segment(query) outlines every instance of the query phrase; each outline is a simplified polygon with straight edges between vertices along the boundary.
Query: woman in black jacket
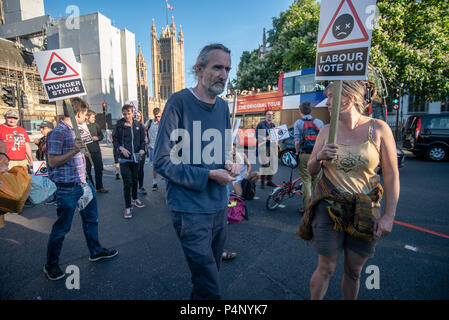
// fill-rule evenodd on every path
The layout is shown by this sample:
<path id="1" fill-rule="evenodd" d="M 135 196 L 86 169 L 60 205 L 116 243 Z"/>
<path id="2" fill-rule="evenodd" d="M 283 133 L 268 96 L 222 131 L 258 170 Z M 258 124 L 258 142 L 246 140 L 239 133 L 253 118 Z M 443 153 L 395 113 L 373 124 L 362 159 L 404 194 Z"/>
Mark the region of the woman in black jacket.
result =
<path id="1" fill-rule="evenodd" d="M 138 180 L 138 174 L 139 162 L 145 153 L 145 131 L 143 126 L 138 122 L 133 120 L 133 107 L 129 105 L 124 105 L 122 109 L 123 118 L 117 122 L 117 124 L 113 134 L 113 145 L 117 152 L 120 165 L 120 169 L 123 181 L 125 204 L 126 205 L 124 217 L 128 219 L 132 217 L 132 206 L 136 206 L 138 208 L 142 208 L 146 205 L 137 198 Z"/>

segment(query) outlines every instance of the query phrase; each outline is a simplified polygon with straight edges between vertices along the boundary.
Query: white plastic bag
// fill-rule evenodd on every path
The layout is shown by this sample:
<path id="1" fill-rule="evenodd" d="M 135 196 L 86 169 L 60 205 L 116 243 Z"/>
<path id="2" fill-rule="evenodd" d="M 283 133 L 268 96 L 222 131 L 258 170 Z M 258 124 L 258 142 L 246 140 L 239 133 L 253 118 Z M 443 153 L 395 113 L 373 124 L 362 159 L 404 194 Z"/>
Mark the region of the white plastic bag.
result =
<path id="1" fill-rule="evenodd" d="M 31 190 L 29 198 L 33 204 L 38 204 L 43 202 L 47 199 L 52 195 L 53 195 L 56 190 L 56 185 L 47 177 L 31 175 Z"/>
<path id="2" fill-rule="evenodd" d="M 93 194 L 89 184 L 83 184 L 82 186 L 83 190 L 83 194 L 78 201 L 77 206 L 80 211 L 86 208 L 90 202 L 93 198 Z"/>

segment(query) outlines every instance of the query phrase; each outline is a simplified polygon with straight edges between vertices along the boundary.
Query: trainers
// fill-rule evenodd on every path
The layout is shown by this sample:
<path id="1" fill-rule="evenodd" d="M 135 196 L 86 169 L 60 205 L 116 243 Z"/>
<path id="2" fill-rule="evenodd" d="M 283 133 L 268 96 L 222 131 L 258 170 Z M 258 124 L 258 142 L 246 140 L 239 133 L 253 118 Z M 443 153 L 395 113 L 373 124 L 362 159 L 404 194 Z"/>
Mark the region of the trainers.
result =
<path id="1" fill-rule="evenodd" d="M 120 176 L 117 172 L 116 175 L 116 180 L 120 180 Z"/>
<path id="2" fill-rule="evenodd" d="M 145 207 L 145 204 L 141 201 L 138 199 L 134 200 L 132 200 L 132 205 L 138 208 L 142 208 Z"/>
<path id="3" fill-rule="evenodd" d="M 158 184 L 153 184 L 152 191 L 157 191 L 157 187 L 158 189 L 157 185 Z"/>
<path id="4" fill-rule="evenodd" d="M 46 203 L 48 205 L 56 205 L 57 204 L 57 200 L 53 198 L 53 199 L 48 200 Z"/>
<path id="5" fill-rule="evenodd" d="M 107 259 L 115 257 L 118 253 L 118 251 L 114 249 L 107 249 L 103 248 L 99 253 L 89 257 L 89 261 L 93 261 L 91 262 L 97 261 L 103 259 Z"/>
<path id="6" fill-rule="evenodd" d="M 64 272 L 60 269 L 59 265 L 53 265 L 45 264 L 43 268 L 44 273 L 45 273 L 49 280 L 55 281 L 61 279 L 65 277 L 65 276 Z"/>
<path id="7" fill-rule="evenodd" d="M 24 205 L 24 207 L 29 208 L 31 208 L 35 206 L 35 204 L 34 204 L 28 199 L 27 199 Z"/>
<path id="8" fill-rule="evenodd" d="M 126 208 L 125 211 L 124 218 L 127 219 L 128 219 L 132 218 L 133 214 L 132 216 L 132 209 L 130 208 Z"/>
<path id="9" fill-rule="evenodd" d="M 144 187 L 143 187 L 139 189 L 138 190 L 139 195 L 140 194 L 147 195 L 147 193 Z"/>
<path id="10" fill-rule="evenodd" d="M 272 187 L 277 187 L 276 183 L 275 185 L 271 180 L 267 182 L 266 185 Z"/>

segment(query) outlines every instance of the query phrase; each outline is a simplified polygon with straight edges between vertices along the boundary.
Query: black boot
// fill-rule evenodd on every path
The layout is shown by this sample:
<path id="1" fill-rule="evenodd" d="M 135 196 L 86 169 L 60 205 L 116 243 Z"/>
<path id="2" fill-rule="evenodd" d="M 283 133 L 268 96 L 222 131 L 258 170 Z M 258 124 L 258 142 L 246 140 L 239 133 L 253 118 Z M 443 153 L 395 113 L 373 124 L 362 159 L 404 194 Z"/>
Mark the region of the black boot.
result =
<path id="1" fill-rule="evenodd" d="M 261 189 L 264 189 L 265 187 L 265 177 L 263 174 L 261 177 Z"/>
<path id="2" fill-rule="evenodd" d="M 277 187 L 277 185 L 272 182 L 272 176 L 267 176 L 267 181 L 266 185 L 270 187 Z"/>

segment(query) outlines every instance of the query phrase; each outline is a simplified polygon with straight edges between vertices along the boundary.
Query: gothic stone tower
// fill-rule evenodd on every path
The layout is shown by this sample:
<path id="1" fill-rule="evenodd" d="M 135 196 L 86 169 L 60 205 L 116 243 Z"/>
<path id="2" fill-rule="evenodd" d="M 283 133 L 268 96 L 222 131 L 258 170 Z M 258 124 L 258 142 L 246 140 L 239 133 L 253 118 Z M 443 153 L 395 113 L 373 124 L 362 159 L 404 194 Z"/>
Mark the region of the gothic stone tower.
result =
<path id="1" fill-rule="evenodd" d="M 139 110 L 141 105 L 143 112 L 143 117 L 145 121 L 147 120 L 149 115 L 148 104 L 148 92 L 147 69 L 147 65 L 144 57 L 141 50 L 140 43 L 138 49 L 138 54 L 136 58 L 137 76 L 137 91 Z"/>
<path id="2" fill-rule="evenodd" d="M 178 39 L 176 39 L 176 29 L 173 16 L 170 28 L 168 25 L 163 30 L 159 40 L 157 38 L 156 28 L 153 20 L 151 36 L 152 52 L 152 65 L 153 87 L 153 97 L 156 99 L 167 99 L 173 93 L 185 88 L 185 75 L 184 52 L 184 41 L 181 26 L 178 35 Z"/>

